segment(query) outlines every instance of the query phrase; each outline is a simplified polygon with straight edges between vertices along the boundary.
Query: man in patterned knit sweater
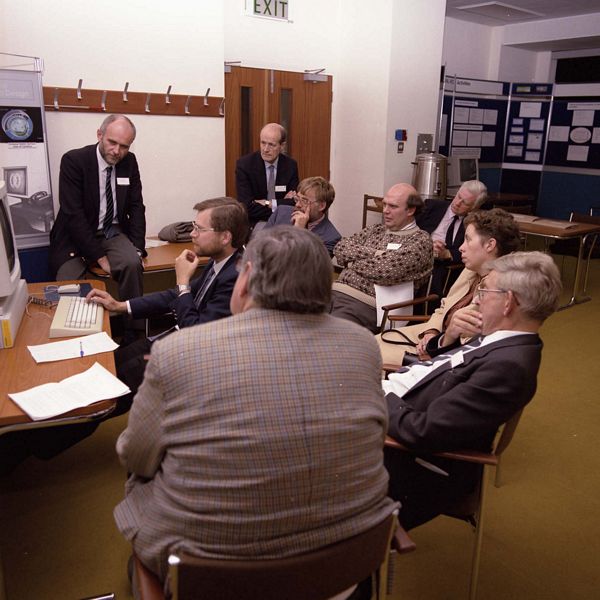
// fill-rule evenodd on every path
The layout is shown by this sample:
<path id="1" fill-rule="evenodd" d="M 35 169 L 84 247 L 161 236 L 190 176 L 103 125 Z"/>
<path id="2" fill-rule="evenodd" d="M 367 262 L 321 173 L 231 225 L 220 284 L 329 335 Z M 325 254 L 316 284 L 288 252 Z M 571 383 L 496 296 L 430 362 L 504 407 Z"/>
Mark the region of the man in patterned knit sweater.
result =
<path id="1" fill-rule="evenodd" d="M 383 198 L 383 224 L 371 226 L 337 243 L 334 252 L 337 262 L 344 267 L 337 281 L 333 283 L 332 314 L 357 323 L 376 333 L 378 332 L 376 311 L 375 285 L 392 286 L 405 282 L 414 281 L 415 290 L 425 283 L 433 267 L 433 250 L 430 235 L 416 226 L 415 217 L 422 209 L 424 203 L 415 188 L 408 184 L 400 183 L 391 187 Z"/>

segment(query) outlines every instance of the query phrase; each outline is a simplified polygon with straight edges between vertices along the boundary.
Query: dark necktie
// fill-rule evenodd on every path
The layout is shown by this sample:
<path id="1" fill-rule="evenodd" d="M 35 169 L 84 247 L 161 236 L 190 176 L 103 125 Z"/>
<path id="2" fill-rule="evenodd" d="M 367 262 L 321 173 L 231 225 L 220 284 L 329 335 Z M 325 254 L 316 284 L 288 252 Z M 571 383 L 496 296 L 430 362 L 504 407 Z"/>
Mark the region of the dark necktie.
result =
<path id="1" fill-rule="evenodd" d="M 459 216 L 455 215 L 447 230 L 446 235 L 445 243 L 447 248 L 451 247 L 453 243 L 454 239 L 454 234 L 456 222 L 459 220 Z"/>
<path id="2" fill-rule="evenodd" d="M 269 165 L 268 170 L 267 190 L 268 188 L 267 200 L 271 200 L 275 199 L 275 165 Z"/>
<path id="3" fill-rule="evenodd" d="M 194 304 L 195 302 L 196 307 L 199 307 L 203 297 L 205 294 L 210 284 L 213 280 L 215 273 L 214 267 L 215 266 L 211 267 L 204 280 L 194 299 Z"/>
<path id="4" fill-rule="evenodd" d="M 106 185 L 105 189 L 106 193 L 106 212 L 103 224 L 103 231 L 104 235 L 108 240 L 111 236 L 111 232 L 114 215 L 114 206 L 111 182 L 112 166 L 108 166 L 106 169 Z"/>

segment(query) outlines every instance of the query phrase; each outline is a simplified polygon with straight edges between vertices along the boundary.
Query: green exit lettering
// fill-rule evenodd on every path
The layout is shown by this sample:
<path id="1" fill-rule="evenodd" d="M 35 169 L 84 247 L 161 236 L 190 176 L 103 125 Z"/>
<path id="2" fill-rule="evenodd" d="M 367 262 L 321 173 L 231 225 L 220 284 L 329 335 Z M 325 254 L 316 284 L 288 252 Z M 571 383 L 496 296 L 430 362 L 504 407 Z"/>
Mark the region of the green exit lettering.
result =
<path id="1" fill-rule="evenodd" d="M 254 14 L 257 15 L 278 18 L 283 19 L 287 19 L 287 7 L 288 3 L 287 0 L 254 0 Z"/>

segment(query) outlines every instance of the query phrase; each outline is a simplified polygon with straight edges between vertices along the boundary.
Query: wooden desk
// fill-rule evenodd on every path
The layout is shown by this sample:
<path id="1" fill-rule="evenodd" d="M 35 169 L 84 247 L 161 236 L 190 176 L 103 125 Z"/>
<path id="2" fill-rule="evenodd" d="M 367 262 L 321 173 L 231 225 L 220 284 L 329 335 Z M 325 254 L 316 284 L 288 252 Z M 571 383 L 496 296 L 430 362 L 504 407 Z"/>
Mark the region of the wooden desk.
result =
<path id="1" fill-rule="evenodd" d="M 8 396 L 8 392 L 18 392 L 49 382 L 57 382 L 69 376 L 82 372 L 98 362 L 115 375 L 114 357 L 112 352 L 103 353 L 75 359 L 37 364 L 26 346 L 47 343 L 50 326 L 54 310 L 39 305 L 29 304 L 28 309 L 30 314 L 24 313 L 16 338 L 14 347 L 0 350 L 0 435 L 19 429 L 45 427 L 87 421 L 109 413 L 116 405 L 116 400 L 105 400 L 51 419 L 33 422 Z M 28 286 L 29 293 L 42 293 L 46 283 L 35 283 Z M 105 310 L 103 329 L 110 334 L 109 313 Z M 101 289 L 106 289 L 103 282 L 91 281 L 92 286 Z"/>
<path id="2" fill-rule="evenodd" d="M 193 246 L 192 242 L 171 242 L 164 245 L 147 248 L 147 255 L 143 260 L 144 273 L 148 274 L 165 272 L 174 270 L 174 266 L 175 260 L 183 250 L 188 249 L 193 251 Z M 108 274 L 98 266 L 91 266 L 88 270 L 96 276 L 103 278 L 108 278 Z M 210 257 L 200 257 L 199 267 L 204 267 L 209 261 Z"/>
<path id="3" fill-rule="evenodd" d="M 558 308 L 560 310 L 588 301 L 592 298 L 584 295 L 582 291 L 582 275 L 584 246 L 588 236 L 600 232 L 600 225 L 595 224 L 571 222 L 562 220 L 538 218 L 529 215 L 513 214 L 520 231 L 527 236 L 531 235 L 549 239 L 570 239 L 579 238 L 579 248 L 576 266 L 576 270 L 570 299 L 568 303 Z"/>

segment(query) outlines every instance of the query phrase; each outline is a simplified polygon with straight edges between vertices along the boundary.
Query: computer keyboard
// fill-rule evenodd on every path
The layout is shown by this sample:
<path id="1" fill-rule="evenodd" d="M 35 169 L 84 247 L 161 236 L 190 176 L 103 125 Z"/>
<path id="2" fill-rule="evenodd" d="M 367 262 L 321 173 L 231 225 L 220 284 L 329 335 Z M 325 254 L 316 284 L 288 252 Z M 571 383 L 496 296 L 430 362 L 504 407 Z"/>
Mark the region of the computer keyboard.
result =
<path id="1" fill-rule="evenodd" d="M 85 298 L 77 296 L 61 296 L 50 328 L 49 338 L 51 338 L 92 334 L 102 331 L 104 311 L 103 307 L 94 303 L 86 303 Z"/>

